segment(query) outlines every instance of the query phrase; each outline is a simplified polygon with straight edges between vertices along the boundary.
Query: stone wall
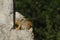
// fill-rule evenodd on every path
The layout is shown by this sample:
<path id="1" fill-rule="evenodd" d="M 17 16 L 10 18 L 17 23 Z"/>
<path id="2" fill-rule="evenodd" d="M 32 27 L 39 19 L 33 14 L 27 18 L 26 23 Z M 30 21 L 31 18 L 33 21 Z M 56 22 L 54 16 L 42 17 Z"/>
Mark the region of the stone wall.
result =
<path id="1" fill-rule="evenodd" d="M 28 30 L 21 30 L 11 29 L 13 26 L 13 15 L 9 15 L 12 13 L 13 13 L 13 0 L 0 0 L 0 40 L 33 40 L 34 38 L 32 31 Z"/>

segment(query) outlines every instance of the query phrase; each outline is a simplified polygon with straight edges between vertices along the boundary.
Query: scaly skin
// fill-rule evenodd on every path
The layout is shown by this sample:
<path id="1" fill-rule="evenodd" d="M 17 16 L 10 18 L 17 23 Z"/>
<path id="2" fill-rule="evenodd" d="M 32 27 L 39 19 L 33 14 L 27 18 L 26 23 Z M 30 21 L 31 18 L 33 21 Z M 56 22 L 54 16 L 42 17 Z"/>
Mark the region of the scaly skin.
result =
<path id="1" fill-rule="evenodd" d="M 18 26 L 14 28 L 17 30 L 22 30 L 20 29 L 28 30 L 26 29 L 30 30 L 28 29 L 32 28 L 32 22 L 25 18 L 23 21 L 24 21 L 23 23 L 21 19 L 21 21 L 16 19 L 15 23 L 19 25 Z"/>
<path id="2" fill-rule="evenodd" d="M 22 25 L 22 22 L 18 20 L 16 20 L 15 23 L 18 24 L 18 27 L 16 27 L 16 30 L 20 30 Z"/>

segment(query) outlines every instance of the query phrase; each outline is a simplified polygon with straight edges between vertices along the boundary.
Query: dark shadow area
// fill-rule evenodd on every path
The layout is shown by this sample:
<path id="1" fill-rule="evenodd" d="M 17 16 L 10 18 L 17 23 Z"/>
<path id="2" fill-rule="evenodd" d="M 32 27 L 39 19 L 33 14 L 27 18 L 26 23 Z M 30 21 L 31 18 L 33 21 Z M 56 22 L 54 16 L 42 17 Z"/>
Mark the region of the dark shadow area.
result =
<path id="1" fill-rule="evenodd" d="M 33 23 L 33 28 L 34 30 L 33 31 L 35 36 L 34 37 L 35 40 L 60 40 L 60 35 L 59 37 L 60 33 L 60 17 L 59 19 L 60 15 L 60 5 L 59 7 L 60 3 L 60 0 L 16 0 L 16 6 L 15 6 L 17 11 L 18 11 L 22 14 L 27 18 L 29 18 L 29 21 L 30 19 Z"/>

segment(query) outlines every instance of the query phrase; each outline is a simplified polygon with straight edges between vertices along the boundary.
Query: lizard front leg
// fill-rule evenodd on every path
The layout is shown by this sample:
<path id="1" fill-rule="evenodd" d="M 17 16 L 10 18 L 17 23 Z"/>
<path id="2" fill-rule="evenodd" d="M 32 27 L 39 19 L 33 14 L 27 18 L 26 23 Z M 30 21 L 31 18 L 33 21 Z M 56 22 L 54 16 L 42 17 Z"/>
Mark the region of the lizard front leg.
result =
<path id="1" fill-rule="evenodd" d="M 17 25 L 16 30 L 20 30 L 22 25 L 22 22 L 21 22 L 17 20 L 16 19 L 16 23 L 18 26 Z"/>

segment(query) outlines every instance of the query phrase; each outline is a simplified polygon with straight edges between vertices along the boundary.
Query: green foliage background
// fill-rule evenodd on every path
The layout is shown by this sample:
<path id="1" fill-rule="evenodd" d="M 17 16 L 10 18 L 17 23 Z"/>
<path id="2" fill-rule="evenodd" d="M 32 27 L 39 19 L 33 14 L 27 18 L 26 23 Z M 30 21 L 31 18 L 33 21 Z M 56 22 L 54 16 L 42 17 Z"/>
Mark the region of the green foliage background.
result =
<path id="1" fill-rule="evenodd" d="M 18 11 L 26 17 L 30 19 L 33 23 L 33 27 L 35 36 L 35 40 L 60 40 L 60 0 L 16 0 L 15 4 L 15 8 L 17 12 Z"/>

